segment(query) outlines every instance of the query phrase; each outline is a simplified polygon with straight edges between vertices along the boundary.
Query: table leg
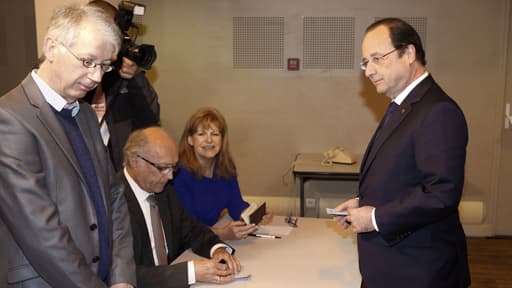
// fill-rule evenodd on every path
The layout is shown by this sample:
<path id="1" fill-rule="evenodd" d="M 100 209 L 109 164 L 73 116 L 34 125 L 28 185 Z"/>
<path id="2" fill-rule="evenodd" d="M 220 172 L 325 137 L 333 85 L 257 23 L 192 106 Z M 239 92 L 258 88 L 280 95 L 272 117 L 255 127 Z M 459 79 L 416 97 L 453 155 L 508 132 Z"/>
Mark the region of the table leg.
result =
<path id="1" fill-rule="evenodd" d="M 304 206 L 305 202 L 304 195 L 304 179 L 303 177 L 299 177 L 300 193 L 300 217 L 304 217 Z"/>

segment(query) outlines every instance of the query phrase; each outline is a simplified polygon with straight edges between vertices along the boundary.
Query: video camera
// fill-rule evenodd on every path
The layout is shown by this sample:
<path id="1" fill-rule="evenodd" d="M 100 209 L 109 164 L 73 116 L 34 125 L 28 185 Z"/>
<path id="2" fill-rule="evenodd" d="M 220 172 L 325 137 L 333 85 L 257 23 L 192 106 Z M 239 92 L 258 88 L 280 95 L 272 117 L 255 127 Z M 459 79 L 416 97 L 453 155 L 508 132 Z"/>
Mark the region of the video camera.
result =
<path id="1" fill-rule="evenodd" d="M 118 59 L 119 63 L 122 63 L 122 57 L 125 57 L 135 62 L 140 67 L 146 69 L 150 69 L 157 57 L 155 46 L 147 44 L 136 45 L 135 42 L 139 32 L 139 27 L 132 22 L 133 16 L 136 15 L 144 15 L 145 11 L 145 5 L 140 4 L 129 1 L 119 1 L 118 10 L 115 16 L 115 21 L 122 32 L 123 36 L 122 46 L 118 55 Z M 136 32 L 133 40 L 130 36 L 129 32 L 130 28 L 134 28 Z"/>

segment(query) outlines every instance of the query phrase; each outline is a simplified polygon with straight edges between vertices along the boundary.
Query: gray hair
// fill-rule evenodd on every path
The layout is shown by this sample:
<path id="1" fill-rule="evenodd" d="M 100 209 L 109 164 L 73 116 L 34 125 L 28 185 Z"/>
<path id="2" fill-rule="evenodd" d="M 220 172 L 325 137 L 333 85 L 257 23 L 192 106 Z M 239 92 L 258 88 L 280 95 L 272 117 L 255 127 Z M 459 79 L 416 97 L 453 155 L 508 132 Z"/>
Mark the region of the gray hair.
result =
<path id="1" fill-rule="evenodd" d="M 46 36 L 58 41 L 67 46 L 72 46 L 77 39 L 82 26 L 94 24 L 98 28 L 99 34 L 111 44 L 114 49 L 115 54 L 117 54 L 121 45 L 121 33 L 111 16 L 101 9 L 90 5 L 81 5 L 73 4 L 60 7 L 55 10 L 51 18 L 48 30 Z"/>
<path id="2" fill-rule="evenodd" d="M 123 149 L 123 166 L 128 167 L 130 164 L 130 160 L 134 158 L 139 154 L 144 152 L 148 143 L 148 138 L 146 133 L 144 129 L 138 129 L 131 133 Z"/>

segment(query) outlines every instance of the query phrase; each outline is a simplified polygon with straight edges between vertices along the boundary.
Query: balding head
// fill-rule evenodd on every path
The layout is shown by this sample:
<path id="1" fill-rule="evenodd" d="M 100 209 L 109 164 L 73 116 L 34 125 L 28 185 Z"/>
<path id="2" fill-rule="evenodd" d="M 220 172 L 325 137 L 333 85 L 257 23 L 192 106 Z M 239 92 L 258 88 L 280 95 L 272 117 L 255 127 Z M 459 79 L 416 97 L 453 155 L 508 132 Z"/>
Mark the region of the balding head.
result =
<path id="1" fill-rule="evenodd" d="M 108 2 L 103 0 L 93 0 L 88 3 L 88 5 L 98 7 L 102 9 L 114 19 L 117 12 L 117 8 L 115 6 Z"/>
<path id="2" fill-rule="evenodd" d="M 137 130 L 130 135 L 124 148 L 124 162 L 128 173 L 137 183 L 141 188 L 150 193 L 158 193 L 162 191 L 167 181 L 173 178 L 173 171 L 178 161 L 178 150 L 176 142 L 169 133 L 159 127 L 151 127 L 145 129 Z"/>

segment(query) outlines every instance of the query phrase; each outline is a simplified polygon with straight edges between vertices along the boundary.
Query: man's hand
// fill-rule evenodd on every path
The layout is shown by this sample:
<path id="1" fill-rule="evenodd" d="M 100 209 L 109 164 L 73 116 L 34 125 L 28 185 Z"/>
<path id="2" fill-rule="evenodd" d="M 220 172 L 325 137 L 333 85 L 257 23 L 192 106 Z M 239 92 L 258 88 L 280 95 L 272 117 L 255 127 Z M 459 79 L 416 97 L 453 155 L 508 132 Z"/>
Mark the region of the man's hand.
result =
<path id="1" fill-rule="evenodd" d="M 350 209 L 359 207 L 359 198 L 354 198 L 346 201 L 338 205 L 335 209 L 337 211 L 347 211 Z M 348 216 L 333 216 L 334 220 L 344 227 L 346 230 L 351 224 L 350 220 L 347 219 Z"/>
<path id="2" fill-rule="evenodd" d="M 370 232 L 375 230 L 372 221 L 372 210 L 375 208 L 371 206 L 365 206 L 358 208 L 348 208 L 348 216 L 344 217 L 346 218 L 345 222 L 350 222 L 354 232 L 359 233 Z"/>
<path id="3" fill-rule="evenodd" d="M 133 288 L 135 287 L 131 285 L 126 283 L 118 283 L 117 284 L 113 284 L 113 285 L 109 287 L 111 288 Z"/>
<path id="4" fill-rule="evenodd" d="M 208 259 L 194 260 L 194 265 L 196 276 L 196 280 L 201 282 L 220 283 L 227 283 L 232 281 L 239 272 L 241 267 L 239 261 L 232 255 L 227 252 L 225 248 L 217 248 L 213 254 L 213 259 Z"/>
<path id="5" fill-rule="evenodd" d="M 123 56 L 122 61 L 122 65 L 118 71 L 121 78 L 125 79 L 129 79 L 133 78 L 136 74 L 140 72 L 141 70 L 137 64 L 129 59 Z"/>
<path id="6" fill-rule="evenodd" d="M 222 248 L 217 248 L 213 253 L 212 259 L 216 262 L 226 264 L 228 269 L 234 274 L 238 274 L 241 270 L 241 266 L 239 260 L 227 251 L 225 247 L 220 247 Z"/>

